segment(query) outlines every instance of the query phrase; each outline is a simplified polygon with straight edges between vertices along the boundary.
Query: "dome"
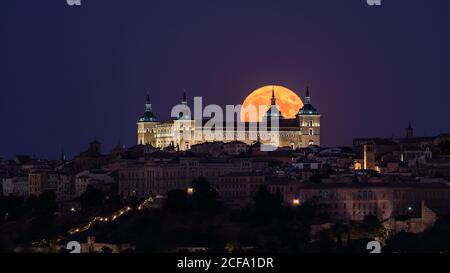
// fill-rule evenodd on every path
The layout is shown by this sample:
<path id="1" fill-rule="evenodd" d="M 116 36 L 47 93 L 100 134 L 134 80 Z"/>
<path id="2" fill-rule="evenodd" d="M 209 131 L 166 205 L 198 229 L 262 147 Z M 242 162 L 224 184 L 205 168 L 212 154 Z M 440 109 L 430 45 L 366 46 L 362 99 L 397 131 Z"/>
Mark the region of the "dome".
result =
<path id="1" fill-rule="evenodd" d="M 152 105 L 150 101 L 150 97 L 148 93 L 147 96 L 147 98 L 145 106 L 145 111 L 143 115 L 139 118 L 138 122 L 158 122 L 158 120 L 157 118 L 152 111 Z"/>
<path id="2" fill-rule="evenodd" d="M 138 122 L 158 122 L 158 120 L 155 115 L 154 115 L 152 111 L 147 111 L 139 118 Z"/>
<path id="3" fill-rule="evenodd" d="M 317 115 L 319 114 L 317 110 L 310 104 L 305 104 L 300 110 L 298 114 L 301 115 Z"/>
<path id="4" fill-rule="evenodd" d="M 305 103 L 303 107 L 299 110 L 298 115 L 319 115 L 318 111 L 313 107 L 311 103 L 311 99 L 310 94 L 308 86 L 307 89 L 305 99 Z"/>

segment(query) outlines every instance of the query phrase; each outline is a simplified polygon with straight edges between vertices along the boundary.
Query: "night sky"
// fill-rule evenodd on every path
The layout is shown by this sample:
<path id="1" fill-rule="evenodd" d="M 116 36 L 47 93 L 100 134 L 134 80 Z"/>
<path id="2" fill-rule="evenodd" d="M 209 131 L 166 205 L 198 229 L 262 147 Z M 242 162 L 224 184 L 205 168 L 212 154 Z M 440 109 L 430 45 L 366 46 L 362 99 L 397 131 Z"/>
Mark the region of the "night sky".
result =
<path id="1" fill-rule="evenodd" d="M 229 104 L 241 103 L 251 90 L 269 84 L 283 85 L 304 96 L 306 85 L 310 86 L 313 104 L 322 113 L 322 142 L 324 146 L 349 145 L 354 137 L 381 136 L 385 137 L 402 136 L 407 123 L 411 121 L 417 135 L 431 135 L 450 131 L 450 51 L 450 0 L 383 0 L 381 7 L 369 7 L 364 0 L 270 0 L 186 0 L 178 1 L 160 0 L 82 0 L 82 7 L 69 7 L 64 0 L 1 0 L 0 8 L 0 157 L 11 158 L 16 154 L 27 154 L 57 159 L 62 149 L 71 157 L 87 147 L 87 143 L 97 137 L 104 145 L 103 152 L 109 152 L 119 141 L 127 147 L 137 144 L 136 121 L 143 112 L 146 93 L 150 92 L 154 111 L 161 120 L 169 119 L 171 107 L 180 101 L 184 87 L 192 103 L 192 95 L 203 96 L 204 103 Z"/>

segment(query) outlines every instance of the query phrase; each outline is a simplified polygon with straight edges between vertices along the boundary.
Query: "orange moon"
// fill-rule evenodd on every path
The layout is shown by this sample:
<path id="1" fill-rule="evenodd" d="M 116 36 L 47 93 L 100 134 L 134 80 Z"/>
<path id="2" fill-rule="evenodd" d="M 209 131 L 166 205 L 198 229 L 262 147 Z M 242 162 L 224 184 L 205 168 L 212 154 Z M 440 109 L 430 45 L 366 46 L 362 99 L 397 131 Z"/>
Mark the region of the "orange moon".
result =
<path id="1" fill-rule="evenodd" d="M 241 121 L 250 122 L 256 122 L 261 121 L 265 113 L 270 107 L 271 103 L 272 91 L 274 88 L 275 92 L 276 104 L 279 110 L 284 118 L 294 118 L 298 112 L 304 105 L 302 101 L 298 95 L 293 91 L 287 88 L 282 86 L 272 85 L 268 85 L 255 90 L 249 94 L 243 102 L 240 117 Z M 245 114 L 246 108 L 250 105 L 256 107 L 257 111 L 257 118 Z M 258 111 L 259 107 L 263 107 L 264 111 Z"/>

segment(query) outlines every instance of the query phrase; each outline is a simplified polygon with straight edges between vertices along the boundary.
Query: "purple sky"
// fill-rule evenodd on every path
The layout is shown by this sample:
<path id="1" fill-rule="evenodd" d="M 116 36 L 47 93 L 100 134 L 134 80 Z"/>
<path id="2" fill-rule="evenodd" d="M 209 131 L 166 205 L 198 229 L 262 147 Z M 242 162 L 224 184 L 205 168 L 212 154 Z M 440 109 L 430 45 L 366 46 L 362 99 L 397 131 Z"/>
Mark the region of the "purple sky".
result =
<path id="1" fill-rule="evenodd" d="M 146 92 L 150 92 L 155 112 L 161 120 L 169 119 L 171 107 L 181 99 L 183 87 L 187 89 L 191 103 L 193 95 L 203 96 L 205 103 L 228 104 L 241 103 L 250 91 L 266 84 L 279 84 L 295 90 L 303 97 L 306 85 L 310 86 L 314 106 L 322 113 L 322 141 L 324 145 L 349 145 L 354 137 L 379 136 L 401 136 L 410 120 L 417 135 L 431 135 L 450 131 L 450 79 L 448 75 L 450 70 L 450 0 L 382 0 L 382 7 L 369 7 L 364 0 L 270 0 L 220 0 L 187 0 L 179 1 L 159 0 L 82 0 L 82 7 L 68 7 L 64 0 L 43 1 L 27 0 L 2 0 L 0 7 L 0 156 L 10 158 L 17 154 L 33 154 L 44 157 L 57 158 L 62 148 L 71 156 L 86 148 L 88 142 L 95 137 L 104 143 L 104 151 L 108 151 L 120 141 L 128 147 L 136 143 L 136 121 L 143 111 Z"/>

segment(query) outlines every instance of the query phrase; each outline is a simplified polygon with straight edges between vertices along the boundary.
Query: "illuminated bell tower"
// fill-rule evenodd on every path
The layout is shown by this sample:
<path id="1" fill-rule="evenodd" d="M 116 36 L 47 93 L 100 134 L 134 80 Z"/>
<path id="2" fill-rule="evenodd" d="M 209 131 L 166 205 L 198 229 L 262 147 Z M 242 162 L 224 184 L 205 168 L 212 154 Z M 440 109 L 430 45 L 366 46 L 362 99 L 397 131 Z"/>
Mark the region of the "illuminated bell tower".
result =
<path id="1" fill-rule="evenodd" d="M 145 111 L 143 115 L 139 119 L 137 123 L 138 139 L 138 145 L 151 145 L 156 147 L 156 127 L 159 123 L 157 118 L 152 111 L 152 105 L 150 101 L 150 97 L 147 92 L 147 98 L 145 106 Z"/>
<path id="2" fill-rule="evenodd" d="M 276 104 L 275 89 L 273 86 L 271 101 L 271 104 L 269 108 L 265 114 L 265 118 L 269 119 L 273 117 L 282 119 L 283 117 Z"/>
<path id="3" fill-rule="evenodd" d="M 300 147 L 307 147 L 311 145 L 315 145 L 320 146 L 320 124 L 321 116 L 317 110 L 312 106 L 310 94 L 309 87 L 307 87 L 306 95 L 304 99 L 304 105 L 299 111 L 297 115 L 300 124 L 301 134 L 301 140 Z"/>
<path id="4" fill-rule="evenodd" d="M 184 90 L 181 104 L 182 108 L 182 112 L 179 113 L 177 120 L 174 120 L 174 128 L 173 126 L 175 136 L 174 141 L 175 149 L 180 151 L 189 150 L 194 143 L 195 145 L 195 120 L 193 120 L 188 105 L 186 94 Z"/>

